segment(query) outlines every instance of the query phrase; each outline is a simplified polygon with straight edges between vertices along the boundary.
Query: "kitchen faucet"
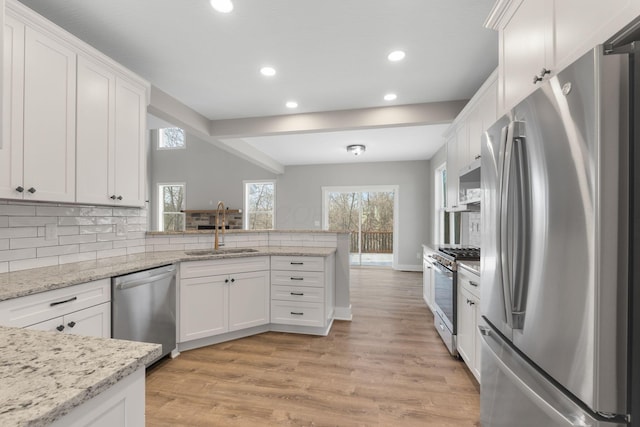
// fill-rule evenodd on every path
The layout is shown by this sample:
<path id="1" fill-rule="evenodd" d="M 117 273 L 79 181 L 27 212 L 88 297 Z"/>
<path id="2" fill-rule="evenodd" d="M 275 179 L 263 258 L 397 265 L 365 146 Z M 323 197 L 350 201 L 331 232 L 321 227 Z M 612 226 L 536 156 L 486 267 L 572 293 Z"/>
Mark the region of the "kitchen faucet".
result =
<path id="1" fill-rule="evenodd" d="M 214 250 L 218 250 L 220 246 L 224 246 L 225 224 L 226 220 L 226 216 L 225 207 L 223 201 L 219 201 L 216 210 L 215 223 L 215 227 L 214 234 L 215 232 L 214 246 Z M 222 243 L 219 242 L 219 220 L 220 210 L 222 210 Z"/>

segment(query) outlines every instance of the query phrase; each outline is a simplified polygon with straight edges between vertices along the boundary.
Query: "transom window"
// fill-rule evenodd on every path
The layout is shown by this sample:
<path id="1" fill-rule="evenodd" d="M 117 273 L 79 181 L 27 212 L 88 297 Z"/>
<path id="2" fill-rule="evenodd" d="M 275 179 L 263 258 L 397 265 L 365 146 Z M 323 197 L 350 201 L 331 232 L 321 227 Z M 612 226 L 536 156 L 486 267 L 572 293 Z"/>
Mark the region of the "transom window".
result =
<path id="1" fill-rule="evenodd" d="M 176 128 L 164 128 L 158 129 L 158 149 L 180 149 L 185 148 L 185 137 L 184 130 L 180 128 L 174 127 Z"/>

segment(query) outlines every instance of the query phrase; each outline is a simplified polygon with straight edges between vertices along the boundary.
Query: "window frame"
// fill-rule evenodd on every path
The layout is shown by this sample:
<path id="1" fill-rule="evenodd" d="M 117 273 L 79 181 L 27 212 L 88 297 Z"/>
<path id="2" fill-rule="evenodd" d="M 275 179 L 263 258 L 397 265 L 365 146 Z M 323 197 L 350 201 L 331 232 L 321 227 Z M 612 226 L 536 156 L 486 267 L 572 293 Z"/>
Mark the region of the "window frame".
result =
<path id="1" fill-rule="evenodd" d="M 434 242 L 437 246 L 445 243 L 447 223 L 445 216 L 447 215 L 446 210 L 446 185 L 447 165 L 445 161 L 435 169 L 434 176 L 434 219 L 433 224 Z"/>
<path id="2" fill-rule="evenodd" d="M 183 189 L 183 194 L 182 205 L 181 210 L 184 210 L 186 206 L 186 196 L 187 198 L 186 189 L 186 182 L 162 182 L 156 184 L 157 198 L 157 222 L 159 231 L 166 231 L 164 228 L 164 213 L 170 213 L 181 214 L 183 217 L 183 223 L 186 230 L 186 220 L 184 212 L 164 212 L 164 206 L 163 187 L 174 186 L 181 186 Z"/>
<path id="3" fill-rule="evenodd" d="M 249 186 L 253 184 L 271 184 L 273 187 L 273 204 L 271 212 L 272 216 L 272 227 L 264 230 L 272 230 L 275 229 L 276 223 L 276 207 L 277 187 L 275 179 L 265 179 L 261 180 L 243 180 L 243 230 L 250 230 L 249 225 L 249 218 L 250 214 L 249 205 Z M 257 230 L 262 230 L 264 229 L 254 229 Z"/>
<path id="4" fill-rule="evenodd" d="M 181 128 L 176 126 L 172 127 L 158 128 L 157 133 L 156 150 L 177 150 L 186 149 L 186 132 Z M 163 137 L 164 133 L 162 131 L 166 129 L 181 129 L 183 136 L 182 146 L 172 147 L 160 146 L 164 138 Z"/>

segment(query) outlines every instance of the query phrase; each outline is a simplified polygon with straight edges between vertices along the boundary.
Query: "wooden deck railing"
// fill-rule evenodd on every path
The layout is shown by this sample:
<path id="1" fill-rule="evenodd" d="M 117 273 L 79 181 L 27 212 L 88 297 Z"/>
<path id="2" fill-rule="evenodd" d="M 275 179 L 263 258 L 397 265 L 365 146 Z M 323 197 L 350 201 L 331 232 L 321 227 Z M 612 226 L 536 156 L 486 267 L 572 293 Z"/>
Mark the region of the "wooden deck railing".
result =
<path id="1" fill-rule="evenodd" d="M 362 232 L 362 253 L 393 253 L 393 232 Z M 351 236 L 350 253 L 356 253 L 359 251 L 358 244 L 358 232 L 352 232 Z"/>

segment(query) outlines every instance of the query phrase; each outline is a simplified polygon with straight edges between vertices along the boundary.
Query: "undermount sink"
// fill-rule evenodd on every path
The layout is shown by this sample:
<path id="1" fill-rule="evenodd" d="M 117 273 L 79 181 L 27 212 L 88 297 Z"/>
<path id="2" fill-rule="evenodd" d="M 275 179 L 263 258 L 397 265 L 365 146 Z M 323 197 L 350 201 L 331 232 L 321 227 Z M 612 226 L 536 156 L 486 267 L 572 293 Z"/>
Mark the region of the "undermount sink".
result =
<path id="1" fill-rule="evenodd" d="M 218 255 L 231 254 L 254 253 L 259 251 L 257 249 L 245 248 L 230 248 L 228 249 L 216 249 L 218 250 L 210 249 L 184 251 L 188 255 L 197 256 Z"/>

